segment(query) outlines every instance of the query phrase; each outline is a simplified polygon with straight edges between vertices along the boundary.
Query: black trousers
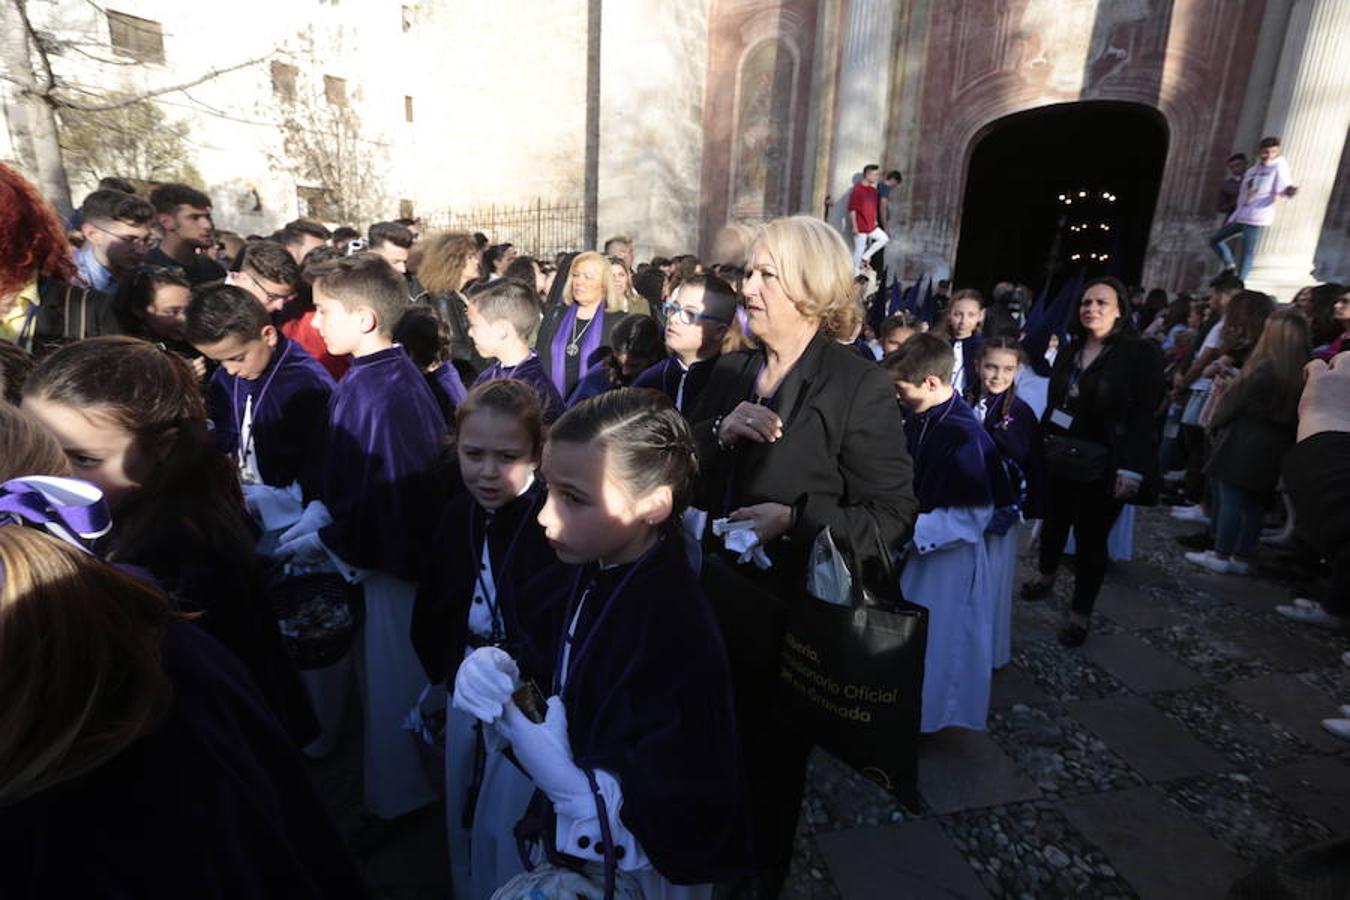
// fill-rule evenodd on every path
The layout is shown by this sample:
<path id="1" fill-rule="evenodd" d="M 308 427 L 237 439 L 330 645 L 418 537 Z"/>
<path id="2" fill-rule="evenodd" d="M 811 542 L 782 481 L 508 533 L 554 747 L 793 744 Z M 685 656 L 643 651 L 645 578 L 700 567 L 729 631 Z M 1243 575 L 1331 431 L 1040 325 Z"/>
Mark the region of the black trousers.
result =
<path id="1" fill-rule="evenodd" d="M 1074 531 L 1076 548 L 1076 572 L 1072 608 L 1075 613 L 1090 615 L 1104 578 L 1108 561 L 1107 543 L 1110 531 L 1125 504 L 1106 492 L 1101 484 L 1079 484 L 1056 478 L 1052 474 L 1049 480 L 1049 504 L 1041 535 L 1039 555 L 1039 572 L 1047 576 L 1055 573 L 1062 558 L 1070 529 Z"/>

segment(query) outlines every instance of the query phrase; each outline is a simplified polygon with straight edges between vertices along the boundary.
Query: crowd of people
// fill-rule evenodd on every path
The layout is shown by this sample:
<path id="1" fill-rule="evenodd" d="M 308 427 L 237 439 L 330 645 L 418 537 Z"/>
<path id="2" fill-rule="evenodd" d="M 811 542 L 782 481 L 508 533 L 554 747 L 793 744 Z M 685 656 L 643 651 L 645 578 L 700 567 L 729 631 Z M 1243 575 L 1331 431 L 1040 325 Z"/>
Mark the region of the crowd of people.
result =
<path id="1" fill-rule="evenodd" d="M 918 733 L 987 727 L 992 673 L 1011 660 L 1013 600 L 1049 597 L 1071 536 L 1076 560 L 1071 604 L 1057 637 L 1070 649 L 1088 641 L 1112 532 L 1127 507 L 1173 501 L 1176 515 L 1206 521 L 1186 559 L 1216 573 L 1248 575 L 1272 513 L 1304 550 L 1304 574 L 1319 587 L 1280 611 L 1305 623 L 1339 626 L 1350 613 L 1350 535 L 1344 513 L 1350 295 L 1344 285 L 1315 285 L 1284 306 L 1223 271 L 1201 297 L 1131 289 L 1108 275 L 1080 282 L 1060 315 L 1030 305 L 1024 291 L 939 287 L 925 318 L 905 311 L 872 322 L 855 271 L 886 239 L 872 207 L 860 206 L 854 251 L 827 222 L 802 215 L 764 223 L 737 260 L 705 263 L 692 256 L 636 262 L 629 238 L 542 261 L 478 233 L 426 233 L 410 219 L 335 230 L 301 219 L 268 237 L 215 231 L 210 197 L 188 185 L 162 184 L 143 198 L 113 178 L 63 223 L 22 176 L 0 165 L 0 874 L 4 896 L 363 896 L 361 881 L 304 768 L 334 750 L 353 683 L 360 695 L 366 848 L 390 834 L 390 823 L 444 799 L 455 897 L 546 896 L 574 877 L 656 898 L 779 896 L 790 864 L 812 738 L 775 714 L 784 634 L 824 535 L 844 549 L 857 582 L 890 579 L 928 618 Z M 1017 589 L 1018 557 L 1037 538 L 1036 575 Z M 1350 719 L 1326 725 L 1350 740 Z"/>

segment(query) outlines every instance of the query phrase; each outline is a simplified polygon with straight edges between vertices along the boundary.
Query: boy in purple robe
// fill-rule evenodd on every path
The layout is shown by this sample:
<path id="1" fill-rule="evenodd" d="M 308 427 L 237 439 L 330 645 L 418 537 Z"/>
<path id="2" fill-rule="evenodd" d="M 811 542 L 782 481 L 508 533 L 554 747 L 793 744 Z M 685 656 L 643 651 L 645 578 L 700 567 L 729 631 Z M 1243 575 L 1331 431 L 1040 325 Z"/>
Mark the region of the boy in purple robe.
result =
<path id="1" fill-rule="evenodd" d="M 665 324 L 665 345 L 671 356 L 640 374 L 631 386 L 663 391 L 682 414 L 693 410 L 721 351 L 722 340 L 735 316 L 737 302 L 735 292 L 727 282 L 712 274 L 698 274 L 683 282 L 673 293 L 663 309 Z"/>
<path id="2" fill-rule="evenodd" d="M 996 507 L 1006 506 L 1011 499 L 997 449 L 968 404 L 955 391 L 951 383 L 954 355 L 952 348 L 937 335 L 917 334 L 882 362 L 895 383 L 898 400 L 903 407 L 908 448 L 914 463 L 914 484 L 920 510 L 900 582 L 905 597 L 930 609 L 923 692 L 921 731 L 927 734 L 952 725 L 980 731 L 986 727 L 992 666 L 994 603 L 984 537 Z"/>
<path id="3" fill-rule="evenodd" d="M 502 279 L 473 295 L 468 304 L 469 334 L 478 353 L 483 357 L 496 360 L 476 378 L 475 385 L 497 378 L 507 378 L 527 384 L 538 392 L 542 403 L 544 424 L 551 424 L 564 410 L 563 400 L 529 342 L 540 323 L 540 307 L 534 291 L 513 279 Z"/>
<path id="4" fill-rule="evenodd" d="M 217 446 L 235 459 L 249 504 L 261 520 L 265 532 L 281 525 L 277 517 L 292 508 L 298 518 L 299 506 L 317 496 L 329 401 L 336 384 L 327 370 L 274 326 L 265 307 L 240 287 L 215 283 L 196 290 L 186 312 L 186 339 L 205 357 L 219 363 L 207 389 L 207 405 Z"/>
<path id="5" fill-rule="evenodd" d="M 361 585 L 366 605 L 362 639 L 356 643 L 356 669 L 363 683 L 365 808 L 379 818 L 392 819 L 435 801 L 435 795 L 408 736 L 401 728 L 402 719 L 417 699 L 425 680 L 409 638 L 416 584 L 442 502 L 439 472 L 446 423 L 423 375 L 392 338 L 393 327 L 410 303 L 403 278 L 382 257 L 361 253 L 327 263 L 315 270 L 315 324 L 331 354 L 352 354 L 353 362 L 332 397 L 317 512 L 312 505 L 300 523 L 285 534 L 278 554 L 299 571 L 332 566 L 350 582 Z"/>

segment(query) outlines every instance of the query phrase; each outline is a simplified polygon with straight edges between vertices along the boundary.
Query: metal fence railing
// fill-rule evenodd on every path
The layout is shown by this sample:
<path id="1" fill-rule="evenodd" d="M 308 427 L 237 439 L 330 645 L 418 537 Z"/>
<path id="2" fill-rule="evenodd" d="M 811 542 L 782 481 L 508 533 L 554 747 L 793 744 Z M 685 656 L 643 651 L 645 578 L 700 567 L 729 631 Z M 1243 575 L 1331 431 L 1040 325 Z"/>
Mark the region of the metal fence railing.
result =
<path id="1" fill-rule="evenodd" d="M 426 230 L 448 230 L 484 233 L 494 243 L 511 242 L 523 253 L 546 259 L 560 252 L 585 249 L 585 207 L 583 203 L 546 202 L 538 199 L 532 203 L 514 206 L 495 205 L 425 214 L 421 217 Z"/>

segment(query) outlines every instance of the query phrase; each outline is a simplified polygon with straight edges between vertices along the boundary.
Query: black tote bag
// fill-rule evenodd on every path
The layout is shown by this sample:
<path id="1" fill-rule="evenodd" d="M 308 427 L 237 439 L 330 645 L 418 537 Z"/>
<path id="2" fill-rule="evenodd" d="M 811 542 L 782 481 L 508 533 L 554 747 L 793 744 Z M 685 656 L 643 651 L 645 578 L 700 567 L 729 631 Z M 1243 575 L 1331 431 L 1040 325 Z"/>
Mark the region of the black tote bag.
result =
<path id="1" fill-rule="evenodd" d="M 896 796 L 907 808 L 917 808 L 917 754 L 928 621 L 926 609 L 903 599 L 888 550 L 874 531 L 882 572 L 865 585 L 856 554 L 841 546 L 852 577 L 852 607 L 825 602 L 804 591 L 787 608 L 787 624 L 781 651 L 775 707 L 777 715 L 788 726 Z"/>

